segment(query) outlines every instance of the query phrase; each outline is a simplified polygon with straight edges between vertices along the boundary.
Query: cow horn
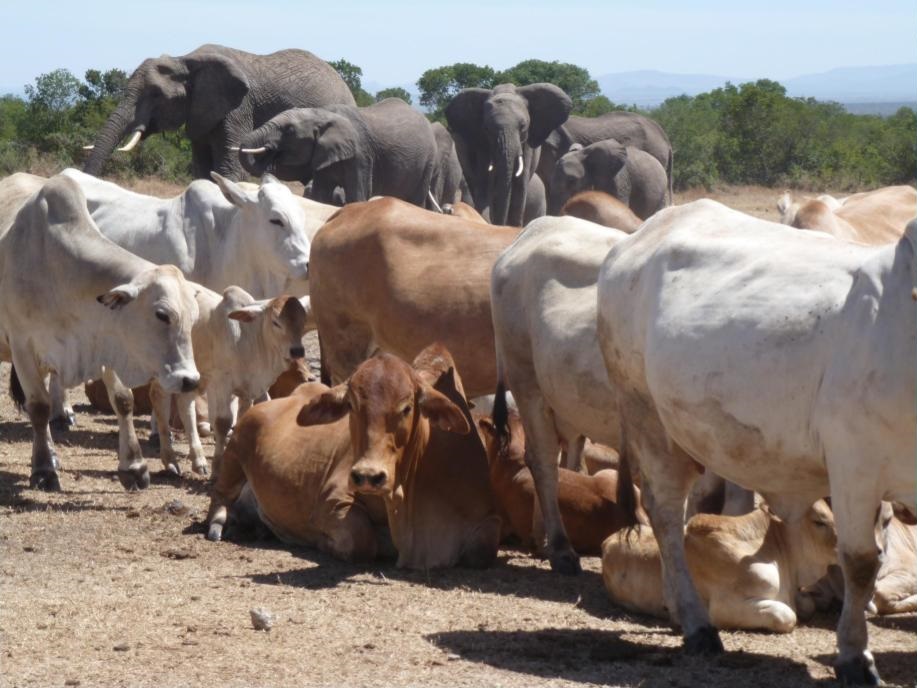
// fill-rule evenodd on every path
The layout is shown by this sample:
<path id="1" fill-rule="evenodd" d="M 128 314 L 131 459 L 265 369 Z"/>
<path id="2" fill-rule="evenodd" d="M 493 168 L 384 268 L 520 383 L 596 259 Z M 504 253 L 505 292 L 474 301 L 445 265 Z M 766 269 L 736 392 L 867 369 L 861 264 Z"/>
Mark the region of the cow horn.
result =
<path id="1" fill-rule="evenodd" d="M 126 145 L 117 149 L 119 151 L 127 152 L 131 150 L 136 146 L 140 139 L 142 135 L 142 131 L 136 130 L 133 134 L 131 138 Z"/>
<path id="2" fill-rule="evenodd" d="M 523 157 L 521 154 L 518 159 L 518 168 L 514 176 L 514 177 L 518 178 L 523 172 L 524 166 Z"/>
<path id="3" fill-rule="evenodd" d="M 267 147 L 263 146 L 258 148 L 239 148 L 240 153 L 257 155 L 258 154 L 262 154 L 267 152 Z"/>

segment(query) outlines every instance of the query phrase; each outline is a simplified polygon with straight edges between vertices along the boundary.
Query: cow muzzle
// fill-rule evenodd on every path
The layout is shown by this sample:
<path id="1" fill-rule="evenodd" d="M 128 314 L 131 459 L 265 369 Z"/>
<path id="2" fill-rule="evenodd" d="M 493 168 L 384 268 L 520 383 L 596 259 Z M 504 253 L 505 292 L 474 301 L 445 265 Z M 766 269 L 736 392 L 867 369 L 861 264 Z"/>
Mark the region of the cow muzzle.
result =
<path id="1" fill-rule="evenodd" d="M 193 391 L 197 389 L 200 383 L 200 374 L 195 369 L 174 371 L 159 377 L 159 382 L 164 391 L 171 393 L 185 393 Z"/>
<path id="2" fill-rule="evenodd" d="M 368 466 L 360 466 L 353 468 L 350 474 L 351 483 L 354 489 L 359 492 L 382 492 L 387 488 L 388 478 L 388 472 L 378 467 Z"/>

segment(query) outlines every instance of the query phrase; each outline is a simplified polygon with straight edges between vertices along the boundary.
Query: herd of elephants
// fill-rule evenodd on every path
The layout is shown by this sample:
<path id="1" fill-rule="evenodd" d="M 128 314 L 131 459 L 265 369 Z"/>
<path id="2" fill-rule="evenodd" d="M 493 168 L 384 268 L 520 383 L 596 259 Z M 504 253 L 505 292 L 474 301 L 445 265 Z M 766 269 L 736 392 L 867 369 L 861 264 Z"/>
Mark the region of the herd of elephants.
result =
<path id="1" fill-rule="evenodd" d="M 669 619 L 683 630 L 686 653 L 722 653 L 717 627 L 788 632 L 817 609 L 840 609 L 836 674 L 843 683 L 880 683 L 867 638 L 867 615 L 917 611 L 917 539 L 915 535 L 915 259 L 917 191 L 896 186 L 844 198 L 780 199 L 785 225 L 754 218 L 709 200 L 673 206 L 673 147 L 657 122 L 632 112 L 573 117 L 571 98 L 553 83 L 463 89 L 444 108 L 448 129 L 397 98 L 358 108 L 347 85 L 328 63 L 296 48 L 263 55 L 208 44 L 184 56 L 148 58 L 131 74 L 121 100 L 87 150 L 84 171 L 68 170 L 50 180 L 21 173 L 0 181 L 0 360 L 14 363 L 10 390 L 33 424 L 32 488 L 60 490 L 51 421 L 72 422 L 65 389 L 99 379 L 102 399 L 119 417 L 118 477 L 129 490 L 150 484 L 132 419 L 146 382 L 164 466 L 180 474 L 169 430 L 175 412 L 188 436 L 194 472 L 209 473 L 199 435 L 214 433 L 209 540 L 255 526 L 285 541 L 309 544 L 350 562 L 389 556 L 410 569 L 492 565 L 500 545 L 515 544 L 543 553 L 557 573 L 577 573 L 580 555 L 601 555 L 604 583 L 612 600 L 628 609 Z M 194 182 L 174 200 L 143 196 L 98 179 L 115 150 L 128 151 L 153 134 L 183 127 L 191 143 Z M 321 350 L 321 383 L 303 362 L 305 333 L 317 329 Z M 302 182 L 301 198 L 277 180 Z"/>

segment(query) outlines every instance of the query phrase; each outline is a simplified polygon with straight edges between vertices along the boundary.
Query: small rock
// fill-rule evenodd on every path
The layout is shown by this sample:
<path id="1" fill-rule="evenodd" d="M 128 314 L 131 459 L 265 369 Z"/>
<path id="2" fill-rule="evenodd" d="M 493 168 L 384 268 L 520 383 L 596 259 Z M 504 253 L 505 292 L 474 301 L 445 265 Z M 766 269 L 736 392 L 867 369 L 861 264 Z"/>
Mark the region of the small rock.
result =
<path id="1" fill-rule="evenodd" d="M 23 547 L 23 551 L 32 553 L 36 552 L 36 550 L 34 546 L 33 546 L 28 545 Z"/>
<path id="2" fill-rule="evenodd" d="M 197 595 L 192 595 L 190 598 L 191 601 L 199 601 L 202 599 L 201 596 Z"/>
<path id="3" fill-rule="evenodd" d="M 129 650 L 130 648 L 129 644 L 125 643 L 121 643 L 115 646 L 114 645 L 113 650 L 117 652 L 124 652 Z"/>
<path id="4" fill-rule="evenodd" d="M 273 625 L 274 620 L 274 616 L 269 610 L 262 608 L 255 608 L 250 610 L 251 621 L 254 629 L 259 631 L 261 630 L 270 631 Z"/>
<path id="5" fill-rule="evenodd" d="M 449 661 L 454 661 L 459 660 L 461 659 L 460 655 L 456 654 L 448 654 L 446 658 Z"/>
<path id="6" fill-rule="evenodd" d="M 187 514 L 191 509 L 181 501 L 177 499 L 174 499 L 164 504 L 163 511 L 176 516 L 181 516 Z"/>

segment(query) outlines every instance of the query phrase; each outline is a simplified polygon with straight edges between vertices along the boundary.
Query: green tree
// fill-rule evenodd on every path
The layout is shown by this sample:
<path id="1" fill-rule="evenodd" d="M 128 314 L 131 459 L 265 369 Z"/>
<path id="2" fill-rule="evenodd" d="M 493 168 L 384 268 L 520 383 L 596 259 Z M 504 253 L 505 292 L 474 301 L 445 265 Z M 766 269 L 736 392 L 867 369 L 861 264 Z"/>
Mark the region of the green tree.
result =
<path id="1" fill-rule="evenodd" d="M 338 73 L 348 86 L 358 106 L 364 107 L 375 102 L 372 96 L 362 88 L 362 68 L 342 58 L 329 63 Z"/>
<path id="2" fill-rule="evenodd" d="M 401 87 L 391 87 L 378 91 L 375 96 L 375 101 L 378 102 L 387 98 L 398 98 L 409 104 L 412 104 L 412 98 L 409 92 L 405 89 Z"/>
<path id="3" fill-rule="evenodd" d="M 494 79 L 495 71 L 491 67 L 486 65 L 482 66 L 471 63 L 457 63 L 425 71 L 417 82 L 420 93 L 420 104 L 428 110 L 429 117 L 435 121 L 443 120 L 443 111 L 448 103 L 457 93 L 466 88 L 478 87 L 483 88 L 492 88 L 496 83 Z"/>
<path id="4" fill-rule="evenodd" d="M 526 60 L 495 75 L 495 83 L 511 83 L 521 86 L 542 82 L 553 83 L 565 91 L 572 98 L 574 111 L 578 113 L 583 111 L 589 101 L 600 95 L 599 86 L 586 69 L 573 64 L 556 61 L 549 62 L 535 59 Z"/>

